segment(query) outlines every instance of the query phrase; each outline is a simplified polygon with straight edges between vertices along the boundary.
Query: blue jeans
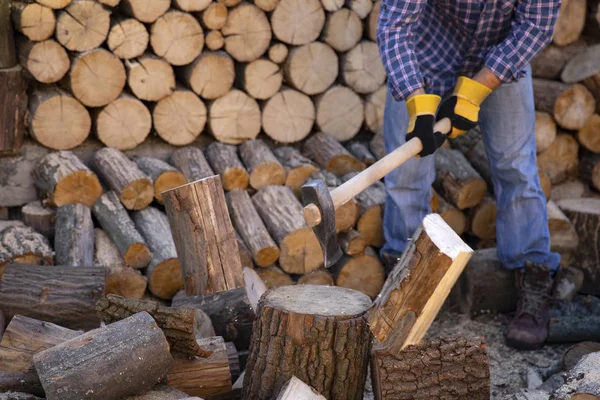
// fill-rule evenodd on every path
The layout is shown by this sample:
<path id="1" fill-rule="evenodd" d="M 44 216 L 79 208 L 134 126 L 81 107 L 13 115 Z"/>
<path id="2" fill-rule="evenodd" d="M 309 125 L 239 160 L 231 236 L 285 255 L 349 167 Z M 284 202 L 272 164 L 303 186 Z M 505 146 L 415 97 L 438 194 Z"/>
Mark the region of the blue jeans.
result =
<path id="1" fill-rule="evenodd" d="M 489 96 L 481 106 L 479 121 L 490 166 L 498 212 L 496 223 L 498 257 L 507 269 L 522 268 L 526 260 L 547 265 L 554 271 L 558 269 L 560 256 L 550 251 L 550 240 L 545 196 L 540 185 L 536 161 L 536 149 L 534 133 L 535 117 L 530 67 L 518 82 L 502 85 Z M 430 213 L 431 186 L 435 179 L 434 155 L 428 157 L 411 159 L 385 177 L 386 195 L 384 218 L 384 232 L 386 243 L 381 251 L 391 253 L 399 253 L 404 251 L 410 239 L 426 215 Z M 396 101 L 388 89 L 384 117 L 384 132 L 386 153 L 404 144 L 408 121 L 408 116 L 405 103 Z"/>

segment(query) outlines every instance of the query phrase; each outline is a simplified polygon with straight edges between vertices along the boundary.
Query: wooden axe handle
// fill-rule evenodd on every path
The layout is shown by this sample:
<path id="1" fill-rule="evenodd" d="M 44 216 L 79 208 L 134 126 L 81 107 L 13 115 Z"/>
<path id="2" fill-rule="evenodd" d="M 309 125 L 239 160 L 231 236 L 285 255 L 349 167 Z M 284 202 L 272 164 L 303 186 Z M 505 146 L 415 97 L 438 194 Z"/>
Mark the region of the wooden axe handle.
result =
<path id="1" fill-rule="evenodd" d="M 376 182 L 411 158 L 415 156 L 421 152 L 423 147 L 420 138 L 413 138 L 349 180 L 336 188 L 330 192 L 335 209 L 339 207 Z M 317 225 L 321 222 L 321 215 L 318 207 L 314 204 L 308 204 L 304 209 L 304 217 L 307 224 L 311 228 Z M 448 134 L 451 129 L 451 123 L 448 118 L 444 118 L 436 123 L 433 131 Z"/>

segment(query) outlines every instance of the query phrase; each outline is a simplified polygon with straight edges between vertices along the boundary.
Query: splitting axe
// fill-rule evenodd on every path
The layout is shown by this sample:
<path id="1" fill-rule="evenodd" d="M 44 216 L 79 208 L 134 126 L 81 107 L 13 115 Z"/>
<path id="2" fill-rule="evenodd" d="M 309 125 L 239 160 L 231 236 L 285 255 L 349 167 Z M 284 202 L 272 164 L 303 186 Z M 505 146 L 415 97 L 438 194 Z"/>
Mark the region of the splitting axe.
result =
<path id="1" fill-rule="evenodd" d="M 381 159 L 330 192 L 323 180 L 313 180 L 303 185 L 301 189 L 302 200 L 304 205 L 303 214 L 307 225 L 313 229 L 323 252 L 325 268 L 328 268 L 336 263 L 342 256 L 342 251 L 337 241 L 335 217 L 335 210 L 414 156 L 418 155 L 423 150 L 421 139 L 414 137 Z M 451 122 L 447 117 L 435 123 L 434 132 L 448 134 L 451 129 Z"/>

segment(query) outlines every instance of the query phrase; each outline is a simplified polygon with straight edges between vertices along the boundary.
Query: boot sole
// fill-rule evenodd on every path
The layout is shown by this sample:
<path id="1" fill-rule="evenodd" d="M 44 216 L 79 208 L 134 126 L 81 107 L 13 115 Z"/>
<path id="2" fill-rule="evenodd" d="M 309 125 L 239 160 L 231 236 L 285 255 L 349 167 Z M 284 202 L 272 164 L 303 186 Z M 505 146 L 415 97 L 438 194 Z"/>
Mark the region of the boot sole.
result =
<path id="1" fill-rule="evenodd" d="M 535 344 L 523 342 L 517 340 L 506 338 L 505 341 L 506 345 L 512 348 L 514 348 L 518 350 L 527 351 L 538 350 L 544 347 L 545 343 L 546 342 L 539 343 L 535 343 Z"/>

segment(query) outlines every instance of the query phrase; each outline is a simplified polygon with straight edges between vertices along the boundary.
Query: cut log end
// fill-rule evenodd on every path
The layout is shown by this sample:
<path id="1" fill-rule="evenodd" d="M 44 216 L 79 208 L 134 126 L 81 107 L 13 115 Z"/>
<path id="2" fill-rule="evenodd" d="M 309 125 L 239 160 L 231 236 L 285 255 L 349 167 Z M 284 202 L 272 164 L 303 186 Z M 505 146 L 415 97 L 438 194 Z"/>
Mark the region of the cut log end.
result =
<path id="1" fill-rule="evenodd" d="M 155 267 L 148 283 L 149 290 L 156 296 L 162 299 L 172 299 L 181 288 L 183 285 L 183 279 L 178 259 L 167 259 Z"/>
<path id="2" fill-rule="evenodd" d="M 84 204 L 91 208 L 102 194 L 103 190 L 96 174 L 91 171 L 80 170 L 72 173 L 63 178 L 56 184 L 52 199 L 56 206 L 60 206 L 75 203 L 79 203 Z"/>
<path id="3" fill-rule="evenodd" d="M 317 238 L 311 228 L 306 227 L 292 232 L 284 238 L 280 245 L 281 252 L 280 257 L 282 261 L 282 267 L 286 272 L 294 274 L 303 274 L 308 273 L 323 266 L 323 254 Z"/>
<path id="4" fill-rule="evenodd" d="M 152 182 L 148 178 L 136 179 L 124 188 L 120 195 L 120 200 L 127 209 L 132 210 L 140 210 L 145 208 L 154 200 L 154 190 Z"/>
<path id="5" fill-rule="evenodd" d="M 143 243 L 134 243 L 129 246 L 126 252 L 123 257 L 126 264 L 133 268 L 142 268 L 146 267 L 149 263 L 152 257 L 151 253 L 147 246 Z"/>
<path id="6" fill-rule="evenodd" d="M 185 184 L 188 182 L 182 172 L 176 171 L 166 171 L 157 178 L 154 183 L 154 195 L 157 201 L 162 204 L 163 202 L 162 194 L 163 192 Z"/>

